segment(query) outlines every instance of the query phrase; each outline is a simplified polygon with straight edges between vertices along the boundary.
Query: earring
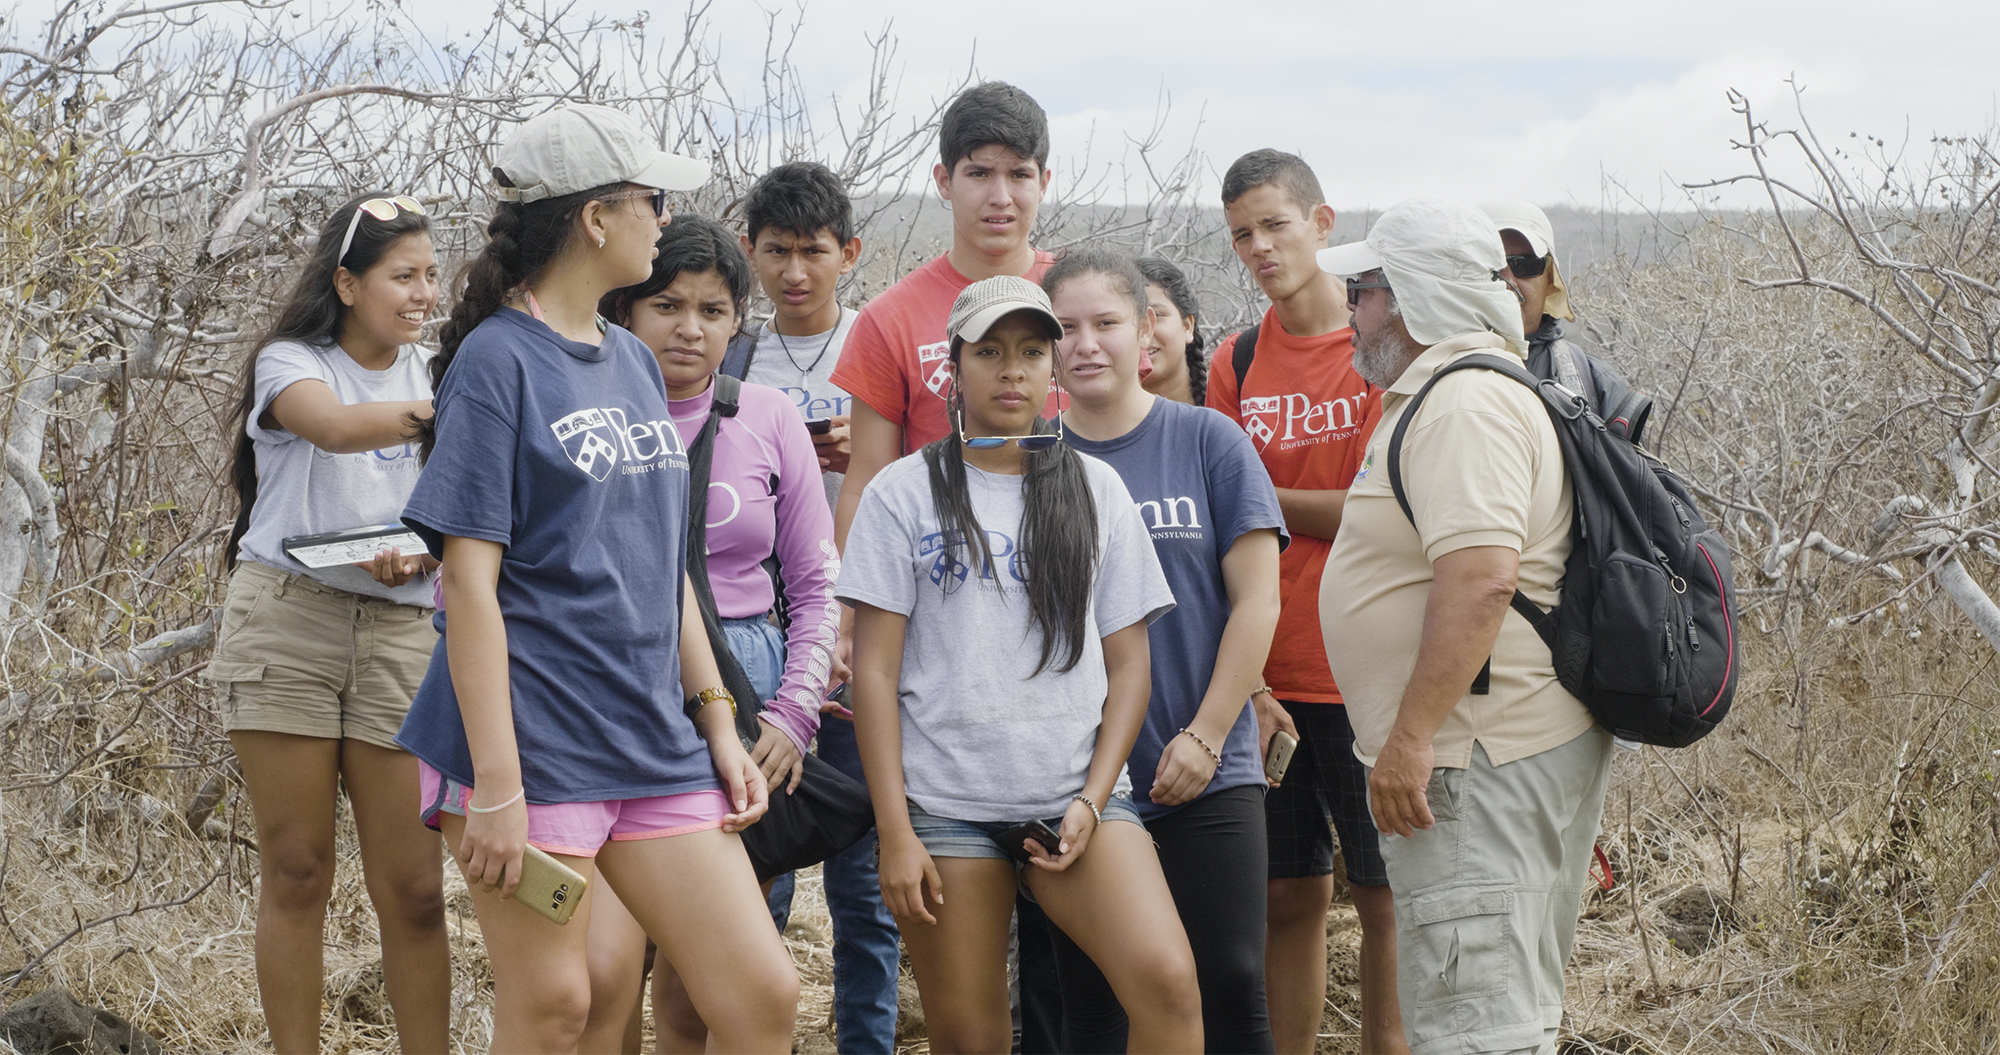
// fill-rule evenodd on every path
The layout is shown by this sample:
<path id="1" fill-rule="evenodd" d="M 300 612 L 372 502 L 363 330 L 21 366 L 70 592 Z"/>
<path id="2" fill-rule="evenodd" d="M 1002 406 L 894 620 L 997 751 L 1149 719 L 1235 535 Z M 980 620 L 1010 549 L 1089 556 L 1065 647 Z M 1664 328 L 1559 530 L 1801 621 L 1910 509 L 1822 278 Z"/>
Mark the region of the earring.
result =
<path id="1" fill-rule="evenodd" d="M 599 236 L 597 240 L 597 247 L 601 249 L 606 245 L 606 238 L 603 236 Z"/>

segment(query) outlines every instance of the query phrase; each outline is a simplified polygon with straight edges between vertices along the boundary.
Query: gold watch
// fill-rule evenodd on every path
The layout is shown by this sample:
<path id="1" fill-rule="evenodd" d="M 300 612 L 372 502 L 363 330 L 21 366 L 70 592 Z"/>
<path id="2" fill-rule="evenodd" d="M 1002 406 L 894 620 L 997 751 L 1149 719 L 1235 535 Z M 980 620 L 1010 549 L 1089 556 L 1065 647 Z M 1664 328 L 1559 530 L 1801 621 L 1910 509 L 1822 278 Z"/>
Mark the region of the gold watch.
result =
<path id="1" fill-rule="evenodd" d="M 737 713 L 737 705 L 732 695 L 726 688 L 718 687 L 711 687 L 700 690 L 695 697 L 695 705 L 692 711 L 697 712 L 708 704 L 713 702 L 722 701 L 728 704 L 733 718 Z"/>

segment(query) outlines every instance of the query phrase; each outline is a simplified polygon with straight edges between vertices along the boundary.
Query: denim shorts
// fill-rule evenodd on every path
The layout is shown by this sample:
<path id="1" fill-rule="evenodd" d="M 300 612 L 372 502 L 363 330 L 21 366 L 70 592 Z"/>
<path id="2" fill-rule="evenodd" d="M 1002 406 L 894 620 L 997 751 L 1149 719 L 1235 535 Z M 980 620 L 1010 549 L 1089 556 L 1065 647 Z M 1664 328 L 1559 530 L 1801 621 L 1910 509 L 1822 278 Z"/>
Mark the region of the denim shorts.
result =
<path id="1" fill-rule="evenodd" d="M 742 618 L 719 619 L 725 640 L 763 703 L 772 700 L 780 687 L 787 659 L 784 633 L 770 622 L 766 614 Z"/>
<path id="2" fill-rule="evenodd" d="M 997 841 L 999 836 L 1022 821 L 991 822 L 960 820 L 938 817 L 927 813 L 911 800 L 908 807 L 912 828 L 927 852 L 934 857 L 985 858 L 1017 863 L 1007 850 Z M 1123 821 L 1138 824 L 1142 823 L 1127 793 L 1113 794 L 1101 811 L 1102 822 Z M 1062 816 L 1042 819 L 1053 829 L 1060 831 Z"/>

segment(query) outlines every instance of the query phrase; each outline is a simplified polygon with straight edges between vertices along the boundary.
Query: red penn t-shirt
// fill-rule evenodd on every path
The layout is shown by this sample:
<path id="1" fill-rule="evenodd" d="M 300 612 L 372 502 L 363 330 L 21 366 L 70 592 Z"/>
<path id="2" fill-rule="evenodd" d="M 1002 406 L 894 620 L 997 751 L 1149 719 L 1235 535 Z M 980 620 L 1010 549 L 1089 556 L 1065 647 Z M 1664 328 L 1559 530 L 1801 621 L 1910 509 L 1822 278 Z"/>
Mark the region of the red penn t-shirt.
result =
<path id="1" fill-rule="evenodd" d="M 944 396 L 948 387 L 950 343 L 945 334 L 950 311 L 958 295 L 973 282 L 952 267 L 947 255 L 941 255 L 894 284 L 863 307 L 845 343 L 830 381 L 903 429 L 903 454 L 907 454 L 945 436 L 950 429 Z M 1023 277 L 1038 283 L 1055 260 L 1051 253 L 1036 250 L 1033 265 Z M 1060 404 L 1052 394 L 1044 414 L 1055 415 Z"/>
<path id="2" fill-rule="evenodd" d="M 1205 403 L 1234 419 L 1250 437 L 1276 488 L 1347 490 L 1355 480 L 1369 438 L 1381 414 L 1381 391 L 1370 386 L 1353 368 L 1351 327 L 1312 337 L 1296 337 L 1286 332 L 1271 309 L 1260 322 L 1257 349 L 1239 396 L 1233 363 L 1236 334 L 1224 340 L 1213 354 Z M 1280 557 L 1281 615 L 1263 676 L 1278 698 L 1297 702 L 1342 703 L 1328 663 L 1319 620 L 1319 590 L 1332 541 L 1295 533 Z"/>

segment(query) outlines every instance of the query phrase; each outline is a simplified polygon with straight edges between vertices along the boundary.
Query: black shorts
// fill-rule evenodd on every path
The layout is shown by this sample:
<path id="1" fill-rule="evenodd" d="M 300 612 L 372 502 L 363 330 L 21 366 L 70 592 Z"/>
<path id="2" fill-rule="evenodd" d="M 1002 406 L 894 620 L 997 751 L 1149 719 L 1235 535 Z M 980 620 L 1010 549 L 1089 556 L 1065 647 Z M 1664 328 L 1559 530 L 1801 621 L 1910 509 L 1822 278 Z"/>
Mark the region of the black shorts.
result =
<path id="1" fill-rule="evenodd" d="M 1344 705 L 1280 701 L 1295 723 L 1300 740 L 1281 785 L 1271 790 L 1265 800 L 1269 848 L 1268 877 L 1275 880 L 1332 874 L 1336 831 L 1349 883 L 1362 886 L 1387 886 L 1388 878 L 1379 850 L 1378 834 L 1367 803 L 1367 770 L 1353 753 L 1354 736 Z"/>

